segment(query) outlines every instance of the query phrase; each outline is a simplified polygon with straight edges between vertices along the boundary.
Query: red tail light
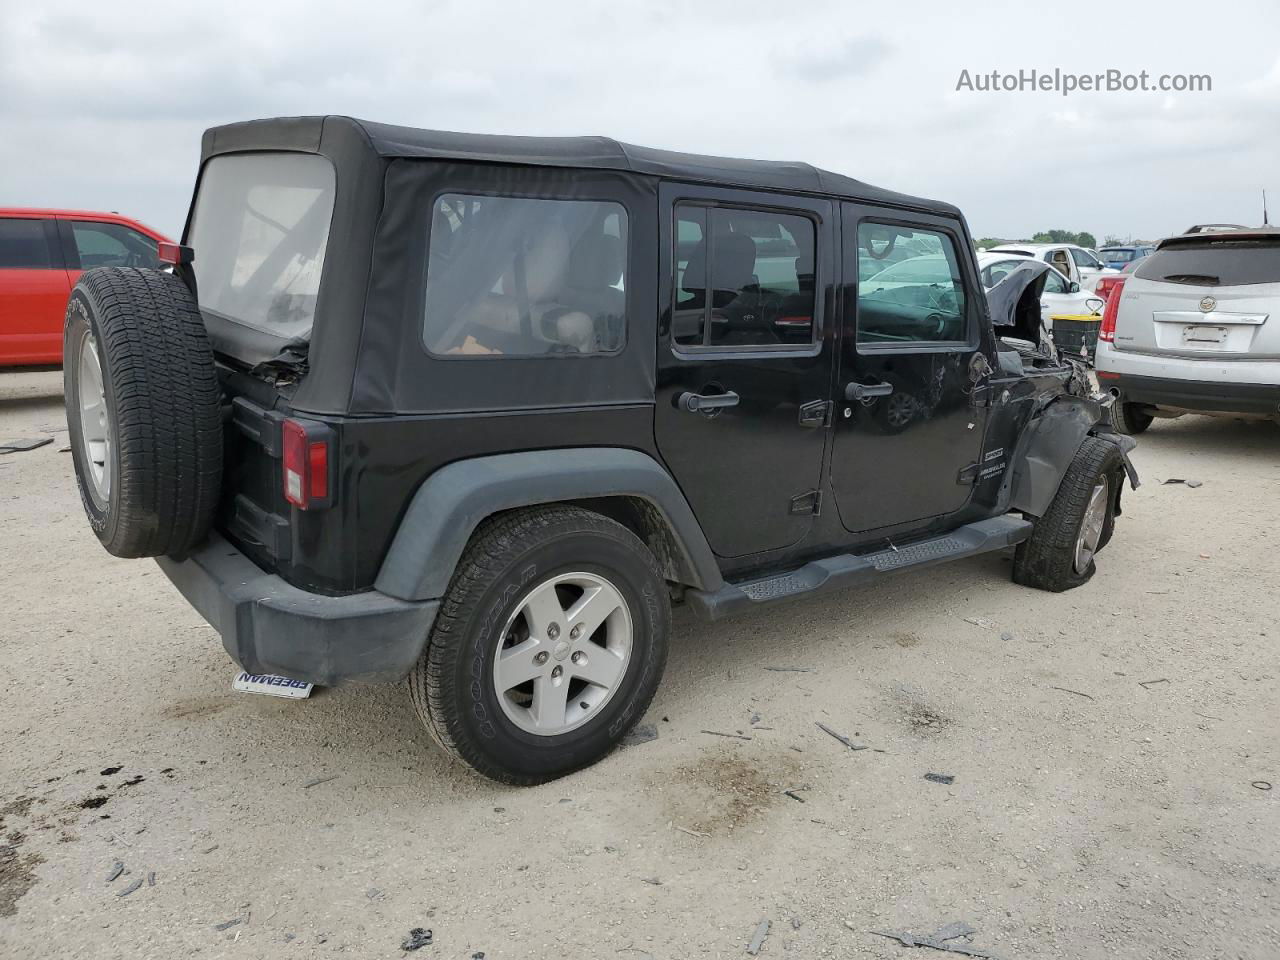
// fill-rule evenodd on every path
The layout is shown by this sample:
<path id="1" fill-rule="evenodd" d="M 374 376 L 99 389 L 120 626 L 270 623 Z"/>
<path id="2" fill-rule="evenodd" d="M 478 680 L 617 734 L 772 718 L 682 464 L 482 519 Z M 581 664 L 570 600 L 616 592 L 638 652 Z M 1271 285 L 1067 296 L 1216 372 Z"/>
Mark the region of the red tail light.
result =
<path id="1" fill-rule="evenodd" d="M 1115 279 L 1107 297 L 1106 304 L 1100 324 L 1098 338 L 1102 342 L 1113 343 L 1115 338 L 1116 325 L 1119 303 L 1127 277 L 1120 277 Z"/>
<path id="2" fill-rule="evenodd" d="M 1125 277 L 1112 275 L 1107 275 L 1099 278 L 1094 292 L 1105 301 L 1116 288 L 1123 284 Z"/>
<path id="3" fill-rule="evenodd" d="M 328 505 L 329 496 L 329 440 L 327 428 L 317 425 L 311 428 L 297 420 L 287 419 L 282 422 L 282 448 L 283 458 L 282 471 L 284 496 L 288 502 L 302 509 Z"/>
<path id="4" fill-rule="evenodd" d="M 157 258 L 161 263 L 175 265 L 192 263 L 194 255 L 192 248 L 167 241 L 160 241 L 157 245 Z"/>

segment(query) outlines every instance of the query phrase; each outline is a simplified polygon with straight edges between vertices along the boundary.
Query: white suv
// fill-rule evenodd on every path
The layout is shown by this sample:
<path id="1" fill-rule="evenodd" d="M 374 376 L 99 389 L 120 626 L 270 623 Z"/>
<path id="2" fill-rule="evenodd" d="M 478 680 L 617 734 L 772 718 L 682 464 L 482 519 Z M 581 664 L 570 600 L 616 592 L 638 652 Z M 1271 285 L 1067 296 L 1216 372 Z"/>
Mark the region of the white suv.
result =
<path id="1" fill-rule="evenodd" d="M 1117 398 L 1112 408 L 1113 424 L 1122 433 L 1135 434 L 1147 429 L 1154 417 L 1191 413 L 1280 419 L 1280 228 L 1259 228 L 1183 235 L 1162 240 L 1154 252 L 1112 290 L 1102 319 L 1095 364 L 1100 386 Z"/>

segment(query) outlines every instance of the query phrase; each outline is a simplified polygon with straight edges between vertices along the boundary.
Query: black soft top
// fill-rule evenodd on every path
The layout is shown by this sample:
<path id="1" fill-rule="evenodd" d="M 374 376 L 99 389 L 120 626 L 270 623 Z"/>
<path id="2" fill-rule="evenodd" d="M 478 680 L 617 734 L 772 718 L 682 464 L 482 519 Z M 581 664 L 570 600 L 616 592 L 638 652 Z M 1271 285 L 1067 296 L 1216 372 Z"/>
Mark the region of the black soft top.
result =
<path id="1" fill-rule="evenodd" d="M 627 171 L 662 178 L 795 193 L 815 194 L 878 203 L 941 215 L 960 216 L 957 208 L 949 204 L 890 191 L 801 162 L 752 160 L 708 156 L 636 146 L 605 137 L 544 137 L 477 134 L 429 130 L 371 122 L 343 116 L 322 116 L 254 120 L 215 127 L 204 132 L 201 162 L 216 154 L 261 150 L 296 150 L 321 153 L 321 141 L 361 142 L 370 153 L 383 158 L 416 158 L 499 163 L 564 168 L 589 168 Z"/>

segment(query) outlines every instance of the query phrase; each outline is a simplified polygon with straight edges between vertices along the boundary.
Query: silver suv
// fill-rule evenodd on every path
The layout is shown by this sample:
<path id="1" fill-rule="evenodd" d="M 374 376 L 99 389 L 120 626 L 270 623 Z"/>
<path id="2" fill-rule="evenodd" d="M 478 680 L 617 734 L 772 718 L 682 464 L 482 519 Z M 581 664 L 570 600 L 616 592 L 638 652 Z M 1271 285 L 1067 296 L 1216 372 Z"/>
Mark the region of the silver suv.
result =
<path id="1" fill-rule="evenodd" d="M 1099 385 L 1117 398 L 1112 408 L 1113 425 L 1122 433 L 1139 434 L 1157 417 L 1176 417 L 1187 413 L 1280 419 L 1280 228 L 1263 227 L 1169 237 L 1111 292 L 1100 329 L 1096 363 Z"/>

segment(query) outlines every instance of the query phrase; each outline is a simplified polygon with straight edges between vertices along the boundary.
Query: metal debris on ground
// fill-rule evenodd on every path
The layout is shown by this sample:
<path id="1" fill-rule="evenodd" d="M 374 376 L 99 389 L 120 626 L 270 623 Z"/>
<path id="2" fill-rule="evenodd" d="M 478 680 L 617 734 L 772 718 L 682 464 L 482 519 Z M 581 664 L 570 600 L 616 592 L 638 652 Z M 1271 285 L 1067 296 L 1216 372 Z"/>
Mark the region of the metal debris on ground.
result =
<path id="1" fill-rule="evenodd" d="M 963 946 L 950 942 L 962 938 L 969 938 L 978 931 L 971 926 L 959 921 L 953 921 L 940 928 L 932 934 L 924 936 L 903 932 L 879 931 L 867 931 L 875 935 L 898 941 L 904 947 L 925 947 L 935 950 L 991 960 L 1000 960 L 995 954 L 967 946 Z M 846 921 L 846 925 L 853 929 L 853 925 Z"/>
<path id="2" fill-rule="evenodd" d="M 307 782 L 303 785 L 303 789 L 309 789 L 318 785 L 337 779 L 339 775 L 330 775 L 328 776 L 320 777 Z"/>
<path id="3" fill-rule="evenodd" d="M 22 438 L 0 442 L 0 455 L 17 452 L 25 452 L 36 449 L 53 442 L 53 437 L 42 437 L 40 438 Z"/>
<path id="4" fill-rule="evenodd" d="M 964 621 L 986 629 L 992 629 L 995 625 L 993 621 L 985 617 L 966 617 Z"/>
<path id="5" fill-rule="evenodd" d="M 1166 678 L 1161 678 L 1145 681 L 1139 681 L 1139 685 L 1148 688 L 1153 685 L 1171 682 Z"/>
<path id="6" fill-rule="evenodd" d="M 825 733 L 836 739 L 847 747 L 852 751 L 867 750 L 868 746 L 856 744 L 847 737 L 839 733 L 828 726 L 821 722 L 815 722 L 817 727 Z"/>
<path id="7" fill-rule="evenodd" d="M 1272 789 L 1272 785 L 1269 781 L 1261 780 L 1256 780 L 1251 783 L 1251 787 L 1264 791 L 1269 791 Z"/>
<path id="8" fill-rule="evenodd" d="M 691 829 L 680 825 L 675 825 L 675 829 L 694 837 L 703 838 L 707 838 L 711 834 Z"/>
<path id="9" fill-rule="evenodd" d="M 120 898 L 126 897 L 137 891 L 143 884 L 143 879 L 138 878 L 116 894 Z"/>
<path id="10" fill-rule="evenodd" d="M 771 672 L 786 672 L 809 673 L 817 672 L 814 668 L 786 666 L 766 666 L 764 669 Z"/>
<path id="11" fill-rule="evenodd" d="M 929 772 L 924 775 L 924 779 L 931 782 L 946 785 L 953 784 L 955 779 L 954 775 L 947 775 Z"/>
<path id="12" fill-rule="evenodd" d="M 632 746 L 658 739 L 659 734 L 655 724 L 639 724 L 626 734 L 621 741 L 622 746 Z"/>
<path id="13" fill-rule="evenodd" d="M 431 945 L 433 937 L 432 931 L 424 928 L 413 928 L 401 944 L 401 949 L 407 951 L 415 951 L 425 946 Z"/>
<path id="14" fill-rule="evenodd" d="M 662 886 L 662 880 L 656 877 L 642 877 L 641 881 L 647 884 L 657 886 Z"/>
<path id="15" fill-rule="evenodd" d="M 111 883 L 121 875 L 124 870 L 124 866 L 123 862 L 116 860 L 106 878 L 106 883 Z"/>
<path id="16" fill-rule="evenodd" d="M 798 917 L 793 917 L 791 920 L 791 925 L 794 930 L 799 930 L 802 925 L 802 920 Z"/>
<path id="17" fill-rule="evenodd" d="M 748 955 L 756 956 L 760 951 L 769 932 L 771 925 L 769 919 L 764 919 L 759 924 L 747 948 Z"/>
<path id="18" fill-rule="evenodd" d="M 156 873 L 153 871 L 148 873 L 147 878 L 147 885 L 154 888 L 156 879 Z"/>
<path id="19" fill-rule="evenodd" d="M 1162 485 L 1184 485 L 1191 488 L 1197 488 L 1203 485 L 1203 481 L 1197 480 L 1188 480 L 1180 478 L 1170 478 L 1162 481 Z"/>
<path id="20" fill-rule="evenodd" d="M 745 740 L 753 740 L 751 736 L 735 733 L 729 733 L 704 729 L 699 732 L 704 734 L 713 735 L 721 737 Z"/>
<path id="21" fill-rule="evenodd" d="M 803 788 L 794 788 L 792 789 L 787 789 L 783 791 L 784 794 L 792 799 L 802 803 L 806 802 L 804 798 L 798 794 L 798 790 Z"/>
<path id="22" fill-rule="evenodd" d="M 214 925 L 214 930 L 221 932 L 226 930 L 243 922 L 243 918 L 239 917 Z"/>
<path id="23" fill-rule="evenodd" d="M 1073 694 L 1074 695 L 1094 701 L 1095 699 L 1093 696 L 1086 693 L 1068 688 L 1057 686 L 1051 686 L 1052 689 Z"/>

